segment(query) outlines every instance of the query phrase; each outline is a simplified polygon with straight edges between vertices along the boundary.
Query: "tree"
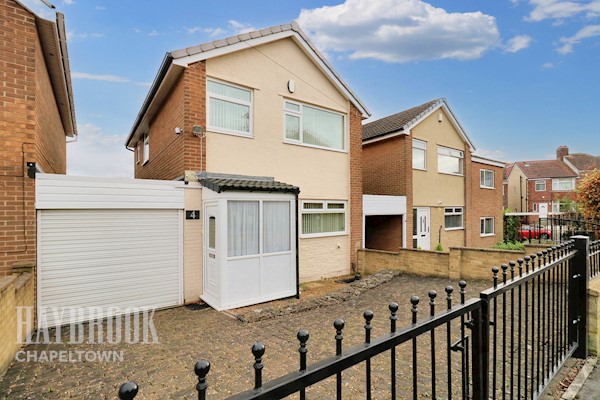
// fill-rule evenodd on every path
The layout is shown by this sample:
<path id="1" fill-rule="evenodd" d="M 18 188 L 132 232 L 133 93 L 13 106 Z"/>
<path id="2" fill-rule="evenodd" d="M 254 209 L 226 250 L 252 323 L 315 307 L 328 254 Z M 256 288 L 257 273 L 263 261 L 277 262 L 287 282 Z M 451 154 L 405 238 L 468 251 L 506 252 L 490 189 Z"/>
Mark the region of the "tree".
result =
<path id="1" fill-rule="evenodd" d="M 595 219 L 600 219 L 600 170 L 595 170 L 582 178 L 578 186 L 578 202 L 582 212 L 585 217 Z"/>

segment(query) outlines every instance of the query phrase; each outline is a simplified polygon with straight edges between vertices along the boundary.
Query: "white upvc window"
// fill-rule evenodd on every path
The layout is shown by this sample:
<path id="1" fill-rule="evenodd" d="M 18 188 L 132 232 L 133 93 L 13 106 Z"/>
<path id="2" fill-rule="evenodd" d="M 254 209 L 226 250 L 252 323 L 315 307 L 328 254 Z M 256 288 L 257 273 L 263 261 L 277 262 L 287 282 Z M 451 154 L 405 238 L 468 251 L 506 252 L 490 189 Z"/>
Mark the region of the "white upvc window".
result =
<path id="1" fill-rule="evenodd" d="M 452 230 L 463 229 L 463 207 L 450 207 L 444 209 L 444 213 L 445 229 L 448 230 Z"/>
<path id="2" fill-rule="evenodd" d="M 463 166 L 464 152 L 459 150 L 438 146 L 438 172 L 443 173 L 457 175 L 463 175 Z"/>
<path id="3" fill-rule="evenodd" d="M 539 180 L 535 181 L 535 191 L 546 191 L 546 181 L 544 180 Z"/>
<path id="4" fill-rule="evenodd" d="M 553 179 L 552 182 L 552 190 L 555 191 L 571 191 L 575 190 L 575 179 L 573 178 L 569 178 L 563 179 L 565 178 L 561 179 Z"/>
<path id="5" fill-rule="evenodd" d="M 494 218 L 492 217 L 482 217 L 484 218 L 480 218 L 480 236 L 484 237 L 485 236 L 491 236 L 495 235 L 494 226 Z"/>
<path id="6" fill-rule="evenodd" d="M 146 133 L 144 136 L 143 145 L 143 162 L 144 164 L 148 162 L 149 160 L 149 137 Z"/>
<path id="7" fill-rule="evenodd" d="M 346 151 L 346 128 L 345 117 L 342 113 L 335 112 L 293 101 L 284 100 L 284 142 L 293 144 L 297 144 L 325 149 L 330 149 L 340 151 Z"/>
<path id="8" fill-rule="evenodd" d="M 412 144 L 412 165 L 413 169 L 427 170 L 426 156 L 427 152 L 427 143 L 424 141 L 416 139 L 413 139 Z"/>
<path id="9" fill-rule="evenodd" d="M 558 201 L 553 201 L 552 204 L 552 212 L 555 213 L 560 213 L 561 211 L 560 206 L 560 202 Z"/>
<path id="10" fill-rule="evenodd" d="M 252 101 L 252 91 L 238 86 L 210 79 L 207 79 L 207 121 L 208 129 L 217 132 L 249 137 L 252 137 L 252 116 L 253 112 Z"/>
<path id="11" fill-rule="evenodd" d="M 494 189 L 494 171 L 490 170 L 482 169 L 480 169 L 480 187 L 483 188 Z"/>
<path id="12" fill-rule="evenodd" d="M 316 237 L 342 235 L 347 233 L 346 227 L 347 223 L 347 201 L 332 201 L 306 200 L 302 201 L 301 228 L 301 237 Z"/>

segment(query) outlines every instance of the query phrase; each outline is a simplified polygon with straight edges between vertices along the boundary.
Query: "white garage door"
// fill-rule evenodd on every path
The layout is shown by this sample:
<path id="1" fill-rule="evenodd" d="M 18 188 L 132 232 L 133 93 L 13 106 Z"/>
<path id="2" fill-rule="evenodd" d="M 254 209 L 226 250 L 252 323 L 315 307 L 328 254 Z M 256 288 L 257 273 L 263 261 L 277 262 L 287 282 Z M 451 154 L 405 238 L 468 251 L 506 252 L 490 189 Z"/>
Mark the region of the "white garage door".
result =
<path id="1" fill-rule="evenodd" d="M 70 189 L 63 177 L 61 181 L 38 179 L 37 202 L 40 207 L 49 207 L 49 200 L 56 200 L 57 184 L 61 185 L 60 192 L 78 191 L 79 195 L 71 192 L 70 203 L 72 208 L 38 209 L 38 302 L 40 326 L 52 326 L 121 314 L 136 308 L 161 308 L 182 304 L 182 235 L 183 209 L 121 208 L 128 204 L 115 199 L 114 193 L 101 195 L 113 198 L 112 204 L 108 199 L 98 202 L 98 191 L 111 192 L 97 183 L 82 189 Z M 135 190 L 139 208 L 140 195 L 144 196 L 143 182 L 133 181 L 128 189 L 121 185 L 119 189 L 124 197 L 127 190 Z M 86 208 L 85 192 L 96 192 L 94 208 Z M 147 195 L 157 202 L 156 190 L 163 190 L 153 182 Z M 171 207 L 177 206 L 177 202 L 171 202 Z M 170 190 L 175 190 L 171 182 Z"/>

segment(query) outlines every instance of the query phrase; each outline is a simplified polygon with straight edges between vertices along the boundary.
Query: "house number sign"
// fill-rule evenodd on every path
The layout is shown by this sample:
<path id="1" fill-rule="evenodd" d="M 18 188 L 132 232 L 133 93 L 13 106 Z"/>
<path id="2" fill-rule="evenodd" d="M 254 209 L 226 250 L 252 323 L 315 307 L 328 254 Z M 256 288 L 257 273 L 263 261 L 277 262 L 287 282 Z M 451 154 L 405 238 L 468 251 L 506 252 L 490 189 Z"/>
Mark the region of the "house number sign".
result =
<path id="1" fill-rule="evenodd" d="M 189 220 L 199 220 L 200 218 L 200 211 L 198 210 L 186 210 L 186 219 Z"/>

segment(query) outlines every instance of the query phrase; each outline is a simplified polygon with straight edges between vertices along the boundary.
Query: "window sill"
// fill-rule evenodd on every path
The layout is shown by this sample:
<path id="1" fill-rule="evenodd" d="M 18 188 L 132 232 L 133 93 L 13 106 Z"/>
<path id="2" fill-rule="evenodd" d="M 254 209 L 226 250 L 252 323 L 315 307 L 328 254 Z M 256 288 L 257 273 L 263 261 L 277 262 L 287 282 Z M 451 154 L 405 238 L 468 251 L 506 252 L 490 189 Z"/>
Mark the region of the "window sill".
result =
<path id="1" fill-rule="evenodd" d="M 142 163 L 143 166 L 147 164 L 149 161 L 149 159 L 145 161 Z"/>
<path id="2" fill-rule="evenodd" d="M 481 186 L 480 184 L 480 188 L 483 189 L 493 190 L 496 188 L 494 187 Z"/>
<path id="3" fill-rule="evenodd" d="M 254 137 L 252 133 L 246 133 L 231 131 L 229 131 L 217 128 L 211 127 L 207 127 L 207 132 L 217 133 L 239 137 L 250 139 L 254 139 Z"/>
<path id="4" fill-rule="evenodd" d="M 340 153 L 348 153 L 348 150 L 342 149 L 337 149 L 320 146 L 307 144 L 284 139 L 283 143 L 286 144 L 317 149 L 335 152 Z"/>
<path id="5" fill-rule="evenodd" d="M 300 238 L 303 239 L 319 238 L 326 237 L 343 236 L 347 236 L 349 232 L 330 232 L 332 233 L 328 233 L 308 234 L 300 234 Z"/>
<path id="6" fill-rule="evenodd" d="M 496 236 L 495 233 L 490 233 L 492 234 L 480 234 L 480 237 L 491 237 Z"/>
<path id="7" fill-rule="evenodd" d="M 447 231 L 453 231 L 464 230 L 464 227 L 458 227 L 456 228 L 444 228 L 446 232 Z"/>
<path id="8" fill-rule="evenodd" d="M 462 174 L 457 174 L 453 173 L 445 172 L 438 171 L 439 174 L 454 176 L 460 177 L 464 177 L 464 173 Z"/>
<path id="9" fill-rule="evenodd" d="M 426 168 L 422 168 L 412 167 L 413 170 L 426 171 L 428 170 Z"/>

